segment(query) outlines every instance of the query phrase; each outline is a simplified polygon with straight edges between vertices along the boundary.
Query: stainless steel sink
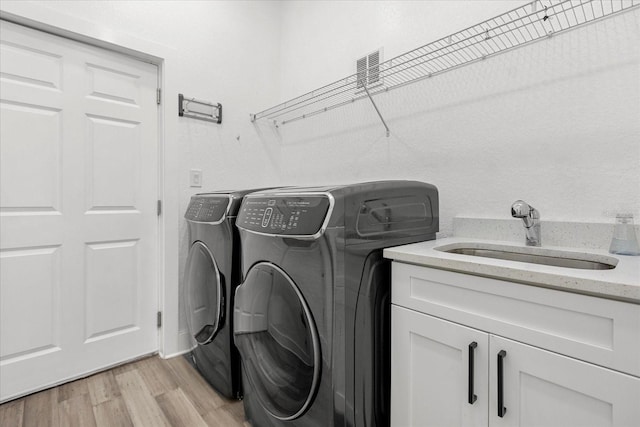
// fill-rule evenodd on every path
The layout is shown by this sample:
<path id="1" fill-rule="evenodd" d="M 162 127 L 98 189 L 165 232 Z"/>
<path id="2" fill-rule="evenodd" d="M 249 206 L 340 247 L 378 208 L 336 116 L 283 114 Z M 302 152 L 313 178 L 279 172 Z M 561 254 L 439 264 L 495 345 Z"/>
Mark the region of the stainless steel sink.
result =
<path id="1" fill-rule="evenodd" d="M 474 246 L 449 245 L 449 246 L 434 249 L 454 254 L 468 255 L 487 258 L 491 258 L 512 261 L 578 269 L 599 270 L 605 270 L 614 269 L 617 263 L 615 258 L 610 257 L 559 251 L 549 251 L 545 254 L 534 252 L 534 248 L 513 248 L 513 250 L 502 247 L 492 247 L 492 245 Z"/>

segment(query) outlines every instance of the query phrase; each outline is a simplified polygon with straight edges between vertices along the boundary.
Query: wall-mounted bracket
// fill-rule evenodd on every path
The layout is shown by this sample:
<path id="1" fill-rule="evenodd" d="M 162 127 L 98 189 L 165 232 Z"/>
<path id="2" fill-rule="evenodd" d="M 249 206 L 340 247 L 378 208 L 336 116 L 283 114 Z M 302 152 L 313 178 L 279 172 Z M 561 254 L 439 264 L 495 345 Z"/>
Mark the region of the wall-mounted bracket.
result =
<path id="1" fill-rule="evenodd" d="M 215 104 L 211 102 L 198 100 L 194 98 L 186 98 L 183 94 L 179 94 L 179 101 L 178 112 L 180 117 L 187 117 L 221 124 L 222 120 L 222 105 L 219 103 Z"/>
<path id="2" fill-rule="evenodd" d="M 386 137 L 390 137 L 390 130 L 387 124 L 377 106 L 375 102 L 371 96 L 366 84 L 363 84 L 362 88 L 363 87 L 374 108 L 383 124 L 386 130 Z"/>

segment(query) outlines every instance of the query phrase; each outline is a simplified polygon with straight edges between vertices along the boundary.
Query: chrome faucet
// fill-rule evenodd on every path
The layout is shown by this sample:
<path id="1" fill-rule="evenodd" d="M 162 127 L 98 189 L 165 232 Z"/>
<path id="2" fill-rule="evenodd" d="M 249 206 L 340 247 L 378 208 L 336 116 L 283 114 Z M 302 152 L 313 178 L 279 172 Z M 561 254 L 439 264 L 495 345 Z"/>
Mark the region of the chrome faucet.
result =
<path id="1" fill-rule="evenodd" d="M 540 215 L 538 210 L 521 200 L 516 200 L 511 207 L 511 215 L 515 218 L 520 218 L 523 220 L 526 233 L 526 246 L 541 246 Z"/>

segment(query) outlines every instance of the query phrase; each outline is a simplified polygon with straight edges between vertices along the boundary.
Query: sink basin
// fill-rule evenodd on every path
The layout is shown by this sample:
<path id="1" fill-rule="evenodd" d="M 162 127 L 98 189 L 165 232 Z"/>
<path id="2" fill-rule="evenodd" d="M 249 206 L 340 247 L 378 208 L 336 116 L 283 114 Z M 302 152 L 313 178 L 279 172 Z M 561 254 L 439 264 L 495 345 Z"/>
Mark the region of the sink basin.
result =
<path id="1" fill-rule="evenodd" d="M 437 250 L 448 253 L 506 260 L 511 261 L 577 269 L 598 270 L 605 270 L 614 269 L 617 264 L 617 259 L 610 257 L 591 254 L 587 254 L 546 249 L 534 247 L 515 247 L 475 243 L 471 244 L 457 244 L 434 248 Z"/>

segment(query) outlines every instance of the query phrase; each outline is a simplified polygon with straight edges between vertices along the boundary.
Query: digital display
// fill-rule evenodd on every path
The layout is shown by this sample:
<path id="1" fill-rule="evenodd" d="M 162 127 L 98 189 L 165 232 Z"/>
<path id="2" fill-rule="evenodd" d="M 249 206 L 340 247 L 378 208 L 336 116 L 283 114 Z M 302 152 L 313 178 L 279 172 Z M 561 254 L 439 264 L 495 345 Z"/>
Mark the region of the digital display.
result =
<path id="1" fill-rule="evenodd" d="M 317 196 L 299 196 L 249 197 L 245 198 L 240 209 L 236 224 L 242 228 L 265 233 L 283 235 L 313 235 L 320 231 L 328 211 L 329 205 L 328 197 L 321 195 Z"/>

